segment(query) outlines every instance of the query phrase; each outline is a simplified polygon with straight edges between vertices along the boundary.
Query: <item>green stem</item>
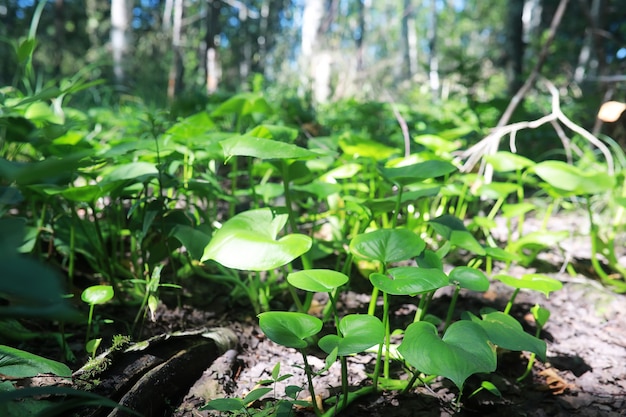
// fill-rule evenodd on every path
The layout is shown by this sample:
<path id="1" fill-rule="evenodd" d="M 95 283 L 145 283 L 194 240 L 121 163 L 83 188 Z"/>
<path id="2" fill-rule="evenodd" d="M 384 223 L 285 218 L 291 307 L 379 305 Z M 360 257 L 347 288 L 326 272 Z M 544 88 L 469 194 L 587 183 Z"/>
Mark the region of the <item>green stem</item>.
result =
<path id="1" fill-rule="evenodd" d="M 314 388 L 312 378 L 312 370 L 308 362 L 306 353 L 305 353 L 304 349 L 300 349 L 300 352 L 303 358 L 306 377 L 307 377 L 308 387 L 309 393 L 311 397 L 311 403 L 316 416 L 321 416 L 321 412 L 318 407 Z"/>
<path id="2" fill-rule="evenodd" d="M 510 299 L 507 304 L 504 311 L 504 314 L 509 314 L 509 313 L 520 290 L 519 288 L 516 288 L 513 292 Z"/>
<path id="3" fill-rule="evenodd" d="M 460 290 L 461 287 L 458 285 L 456 285 L 450 304 L 447 313 L 444 329 L 444 334 L 446 330 L 447 330 L 451 323 L 453 314 Z"/>
<path id="4" fill-rule="evenodd" d="M 395 184 L 398 188 L 397 198 L 396 199 L 394 211 L 394 215 L 392 219 L 391 228 L 394 229 L 396 228 L 397 224 L 398 217 L 400 216 L 400 210 L 403 191 L 403 187 L 399 184 Z"/>
<path id="5" fill-rule="evenodd" d="M 385 355 L 383 356 L 384 364 L 383 370 L 385 379 L 389 379 L 390 373 L 389 367 L 390 363 L 390 329 L 389 310 L 389 306 L 388 297 L 387 293 L 383 291 L 383 322 L 385 334 Z"/>

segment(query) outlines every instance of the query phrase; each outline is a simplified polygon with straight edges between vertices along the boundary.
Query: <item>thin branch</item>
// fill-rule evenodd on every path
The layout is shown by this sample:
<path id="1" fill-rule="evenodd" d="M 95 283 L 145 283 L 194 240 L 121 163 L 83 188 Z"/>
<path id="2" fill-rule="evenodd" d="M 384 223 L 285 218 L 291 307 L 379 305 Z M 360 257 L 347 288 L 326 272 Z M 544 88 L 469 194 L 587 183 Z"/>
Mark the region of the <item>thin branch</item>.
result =
<path id="1" fill-rule="evenodd" d="M 410 142 L 411 142 L 409 129 L 406 121 L 401 114 L 394 101 L 390 94 L 386 91 L 385 94 L 388 98 L 388 101 L 394 114 L 394 115 L 400 126 L 403 136 L 405 148 L 405 158 L 408 158 L 410 154 Z"/>
<path id="2" fill-rule="evenodd" d="M 549 81 L 544 78 L 543 82 L 551 93 L 552 99 L 552 109 L 550 114 L 533 121 L 524 121 L 497 127 L 487 136 L 475 145 L 471 147 L 462 154 L 462 158 L 467 159 L 461 171 L 469 171 L 480 161 L 479 173 L 483 174 L 484 181 L 488 184 L 492 180 L 492 171 L 488 170 L 491 166 L 486 163 L 485 156 L 496 154 L 501 140 L 506 135 L 510 135 L 509 146 L 511 152 L 516 153 L 515 139 L 517 132 L 523 129 L 534 129 L 550 122 L 554 127 L 566 150 L 569 161 L 571 156 L 569 140 L 557 122 L 561 123 L 574 132 L 577 133 L 601 151 L 606 160 L 608 173 L 613 176 L 614 170 L 614 159 L 608 147 L 588 131 L 571 121 L 562 111 L 560 105 L 559 90 Z"/>

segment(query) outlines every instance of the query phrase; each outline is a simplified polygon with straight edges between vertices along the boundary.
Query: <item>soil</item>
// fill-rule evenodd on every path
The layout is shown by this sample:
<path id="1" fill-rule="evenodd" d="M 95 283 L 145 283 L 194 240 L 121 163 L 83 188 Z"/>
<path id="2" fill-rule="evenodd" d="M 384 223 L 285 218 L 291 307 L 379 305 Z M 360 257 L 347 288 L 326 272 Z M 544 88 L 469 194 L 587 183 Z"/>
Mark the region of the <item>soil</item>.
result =
<path id="1" fill-rule="evenodd" d="M 515 267 L 507 271 L 511 276 L 540 271 L 563 282 L 563 288 L 547 298 L 538 292 L 521 291 L 511 312 L 532 335 L 536 327 L 528 310 L 537 303 L 551 311 L 551 317 L 540 336 L 547 342 L 547 362 L 536 361 L 529 376 L 519 384 L 516 379 L 524 373 L 529 357 L 528 353 L 500 352 L 498 371 L 492 374 L 472 376 L 466 383 L 460 410 L 454 411 L 459 391 L 450 381 L 442 378 L 404 394 L 391 390 L 361 398 L 342 414 L 347 416 L 392 417 L 417 416 L 586 416 L 626 416 L 626 296 L 614 293 L 602 285 L 584 269 L 589 256 L 588 239 L 584 237 L 586 225 L 576 216 L 560 216 L 550 227 L 571 231 L 571 238 L 561 243 L 561 250 L 544 252 L 536 263 L 527 268 Z M 169 399 L 168 407 L 150 412 L 154 416 L 197 416 L 220 415 L 198 410 L 208 399 L 223 396 L 242 398 L 262 380 L 271 378 L 272 369 L 280 362 L 280 375 L 292 374 L 289 378 L 274 385 L 275 389 L 268 397 L 282 398 L 287 384 L 306 388 L 302 357 L 299 352 L 279 346 L 268 340 L 258 328 L 256 319 L 246 306 L 230 306 L 217 296 L 215 284 L 200 280 L 193 294 L 204 291 L 210 305 L 190 304 L 174 308 L 161 304 L 154 320 L 145 326 L 144 336 L 167 334 L 183 329 L 227 327 L 237 335 L 238 343 L 231 348 L 225 347 L 208 360 L 189 363 L 188 380 L 183 388 L 184 398 Z M 461 292 L 457 310 L 477 313 L 484 307 L 503 309 L 513 291 L 495 280 L 487 293 Z M 368 281 L 360 277 L 352 277 L 350 290 L 342 293 L 339 304 L 341 313 L 365 312 L 369 301 Z M 367 353 L 348 358 L 349 382 L 352 387 L 365 386 L 371 382 L 367 374 L 373 371 L 374 355 Z M 314 380 L 315 392 L 323 398 L 335 397 L 341 378 L 339 364 L 337 363 Z M 404 327 L 412 320 L 416 299 L 408 297 L 392 297 L 392 327 Z M 448 288 L 436 292 L 429 312 L 443 316 L 452 292 Z M 501 391 L 501 398 L 483 390 L 470 399 L 470 394 L 485 380 L 491 381 Z M 307 362 L 316 370 L 324 367 L 324 359 L 320 352 L 310 351 Z M 573 276 L 561 270 L 565 259 L 574 263 L 579 273 Z M 100 314 L 124 315 L 123 311 L 100 310 Z M 292 415 L 311 416 L 312 412 L 300 409 Z M 501 227 L 493 232 L 497 239 L 504 237 Z M 528 218 L 529 231 L 540 223 Z M 401 375 L 401 369 L 391 369 Z"/>

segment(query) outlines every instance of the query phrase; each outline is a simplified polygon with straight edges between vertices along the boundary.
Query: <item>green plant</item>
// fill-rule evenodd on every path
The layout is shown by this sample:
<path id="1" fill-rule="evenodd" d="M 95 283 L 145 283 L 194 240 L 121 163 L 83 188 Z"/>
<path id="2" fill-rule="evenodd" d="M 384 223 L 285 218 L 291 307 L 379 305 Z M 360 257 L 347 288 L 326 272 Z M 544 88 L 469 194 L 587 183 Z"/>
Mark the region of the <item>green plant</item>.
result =
<path id="1" fill-rule="evenodd" d="M 86 288 L 82 293 L 80 298 L 89 305 L 89 311 L 87 323 L 87 330 L 85 338 L 86 350 L 94 357 L 101 340 L 102 339 L 90 339 L 93 322 L 93 313 L 96 305 L 103 304 L 111 300 L 114 296 L 113 286 L 105 285 L 97 285 Z"/>

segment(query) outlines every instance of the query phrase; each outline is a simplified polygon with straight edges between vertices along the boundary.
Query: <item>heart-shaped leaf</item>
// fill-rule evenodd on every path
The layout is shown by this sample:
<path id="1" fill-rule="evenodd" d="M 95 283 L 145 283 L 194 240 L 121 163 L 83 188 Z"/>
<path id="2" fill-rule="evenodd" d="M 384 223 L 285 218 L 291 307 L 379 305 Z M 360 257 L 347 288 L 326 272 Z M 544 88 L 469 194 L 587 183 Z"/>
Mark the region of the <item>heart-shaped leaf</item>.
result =
<path id="1" fill-rule="evenodd" d="M 489 286 L 489 281 L 483 272 L 477 269 L 465 266 L 459 266 L 451 270 L 449 274 L 449 281 L 453 284 L 458 285 L 462 288 L 469 289 L 469 290 L 483 292 L 488 290 Z"/>
<path id="2" fill-rule="evenodd" d="M 312 269 L 290 273 L 287 277 L 287 281 L 295 287 L 306 291 L 315 292 L 329 292 L 336 288 L 340 287 L 350 280 L 346 275 L 340 272 L 326 269 Z"/>
<path id="3" fill-rule="evenodd" d="M 377 273 L 370 274 L 370 280 L 375 287 L 391 295 L 410 295 L 419 294 L 432 291 L 447 286 L 449 283 L 448 278 L 444 272 L 437 268 L 396 267 L 388 270 L 388 275 Z"/>
<path id="4" fill-rule="evenodd" d="M 383 342 L 384 332 L 384 327 L 382 322 L 375 316 L 354 314 L 343 317 L 339 323 L 338 329 L 342 336 L 334 335 L 328 335 L 322 338 L 318 343 L 319 347 L 327 353 L 331 352 L 338 347 L 338 355 L 342 356 L 360 353 L 373 346 Z"/>
<path id="5" fill-rule="evenodd" d="M 305 348 L 308 344 L 305 339 L 316 335 L 321 329 L 323 324 L 321 320 L 313 316 L 307 314 L 296 312 L 266 312 L 258 315 L 260 328 L 270 340 L 278 344 L 288 347 L 300 349 Z"/>
<path id="6" fill-rule="evenodd" d="M 526 274 L 519 278 L 508 275 L 501 274 L 492 277 L 514 288 L 525 289 L 530 289 L 542 292 L 547 298 L 551 292 L 561 289 L 563 285 L 559 280 L 540 274 Z"/>
<path id="7" fill-rule="evenodd" d="M 425 249 L 425 242 L 415 233 L 406 229 L 380 229 L 375 231 L 355 236 L 350 243 L 350 251 L 356 256 L 368 260 L 376 260 L 384 263 L 397 262 L 409 259 L 418 255 Z"/>
<path id="8" fill-rule="evenodd" d="M 535 353 L 542 361 L 546 361 L 546 343 L 543 341 L 525 332 L 519 322 L 514 318 L 509 315 L 499 311 L 493 311 L 481 314 L 482 320 L 469 312 L 472 321 L 480 325 L 485 331 L 492 342 L 502 348 L 514 351 L 527 351 Z"/>
<path id="9" fill-rule="evenodd" d="M 449 241 L 453 245 L 457 246 L 470 251 L 478 255 L 485 255 L 485 251 L 482 246 L 466 228 L 461 220 L 451 215 L 443 215 L 428 222 L 432 228 L 440 235 Z"/>
<path id="10" fill-rule="evenodd" d="M 438 336 L 436 327 L 428 322 L 419 322 L 413 323 L 407 327 L 403 340 L 398 349 L 407 362 L 423 373 L 443 376 L 453 381 L 460 391 L 466 379 L 474 373 L 487 372 L 493 372 L 496 368 L 497 362 L 495 349 L 489 342 L 488 336 L 481 326 L 470 321 L 463 320 L 453 323 L 442 338 Z"/>
<path id="11" fill-rule="evenodd" d="M 201 261 L 212 259 L 227 267 L 242 270 L 262 271 L 277 268 L 290 262 L 310 249 L 312 242 L 310 237 L 300 234 L 291 234 L 276 240 L 279 231 L 284 227 L 288 218 L 287 214 L 275 214 L 270 209 L 264 208 L 241 213 L 228 220 L 215 234 L 205 249 Z"/>

